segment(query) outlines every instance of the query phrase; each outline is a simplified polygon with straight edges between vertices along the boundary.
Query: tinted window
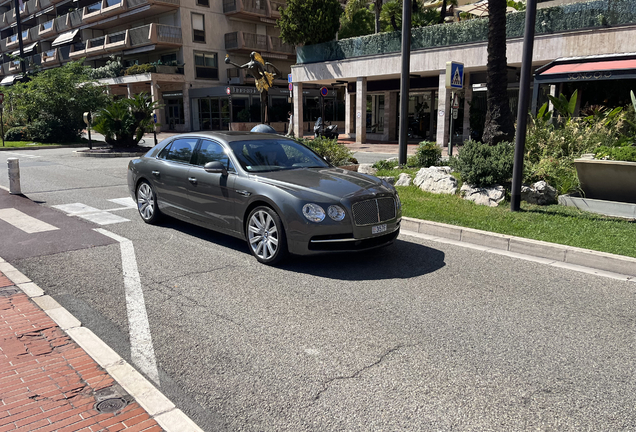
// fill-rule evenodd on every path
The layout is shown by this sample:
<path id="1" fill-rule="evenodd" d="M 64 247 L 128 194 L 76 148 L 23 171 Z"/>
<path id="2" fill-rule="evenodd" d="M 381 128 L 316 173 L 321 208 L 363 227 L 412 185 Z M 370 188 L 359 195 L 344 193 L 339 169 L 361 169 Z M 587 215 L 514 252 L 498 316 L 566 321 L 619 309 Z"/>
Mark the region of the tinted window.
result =
<path id="1" fill-rule="evenodd" d="M 231 169 L 231 165 L 228 157 L 225 152 L 223 148 L 219 143 L 211 141 L 206 140 L 202 140 L 200 148 L 195 155 L 194 165 L 203 166 L 209 162 L 215 161 L 219 161 L 229 170 Z"/>
<path id="2" fill-rule="evenodd" d="M 286 169 L 307 168 L 323 168 L 329 166 L 322 158 L 306 147 L 290 140 L 263 140 L 261 141 L 238 141 L 230 143 L 231 148 L 237 159 L 243 168 L 247 171 L 253 172 L 262 171 L 274 171 Z"/>
<path id="3" fill-rule="evenodd" d="M 192 154 L 197 142 L 198 138 L 181 138 L 183 139 L 178 139 L 173 142 L 165 155 L 163 151 L 160 157 L 164 157 L 168 160 L 187 163 L 190 163 L 191 158 Z"/>

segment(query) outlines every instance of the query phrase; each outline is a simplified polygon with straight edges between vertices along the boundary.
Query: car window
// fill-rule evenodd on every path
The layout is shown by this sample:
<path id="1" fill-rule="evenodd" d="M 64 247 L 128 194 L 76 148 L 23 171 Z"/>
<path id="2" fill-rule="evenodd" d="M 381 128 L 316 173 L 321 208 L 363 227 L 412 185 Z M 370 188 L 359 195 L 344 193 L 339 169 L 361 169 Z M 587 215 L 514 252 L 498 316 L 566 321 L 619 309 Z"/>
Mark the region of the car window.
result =
<path id="1" fill-rule="evenodd" d="M 208 140 L 202 140 L 199 150 L 195 153 L 194 164 L 199 166 L 203 166 L 208 163 L 214 161 L 219 161 L 230 171 L 235 171 L 223 147 L 219 143 Z"/>
<path id="2" fill-rule="evenodd" d="M 194 138 L 183 138 L 173 141 L 170 147 L 164 156 L 163 151 L 160 157 L 163 156 L 167 160 L 168 160 L 186 163 L 190 163 L 193 151 L 197 143 L 198 139 L 193 137 Z"/>
<path id="3" fill-rule="evenodd" d="M 252 141 L 234 141 L 229 144 L 235 156 L 243 168 L 249 172 L 277 171 L 278 170 L 304 168 L 323 168 L 329 166 L 321 157 L 306 147 L 290 140 L 256 140 Z"/>

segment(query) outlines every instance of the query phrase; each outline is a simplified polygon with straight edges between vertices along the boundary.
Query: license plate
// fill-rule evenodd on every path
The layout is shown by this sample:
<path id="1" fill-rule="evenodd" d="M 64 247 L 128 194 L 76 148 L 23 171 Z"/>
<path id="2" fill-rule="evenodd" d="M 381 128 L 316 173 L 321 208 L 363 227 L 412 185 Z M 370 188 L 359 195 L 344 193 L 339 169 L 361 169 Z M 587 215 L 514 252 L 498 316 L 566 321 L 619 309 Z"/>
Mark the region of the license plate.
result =
<path id="1" fill-rule="evenodd" d="M 386 224 L 382 224 L 382 225 L 373 226 L 372 229 L 372 234 L 376 234 L 384 232 L 387 230 L 387 226 Z"/>

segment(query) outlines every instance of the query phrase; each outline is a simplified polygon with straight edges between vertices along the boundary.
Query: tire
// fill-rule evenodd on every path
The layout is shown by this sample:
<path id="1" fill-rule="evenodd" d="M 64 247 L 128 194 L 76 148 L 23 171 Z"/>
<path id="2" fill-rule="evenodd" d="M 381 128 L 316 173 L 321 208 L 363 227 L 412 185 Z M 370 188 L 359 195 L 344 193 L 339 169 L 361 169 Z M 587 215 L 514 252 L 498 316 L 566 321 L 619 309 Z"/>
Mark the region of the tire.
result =
<path id="1" fill-rule="evenodd" d="M 161 213 L 158 206 L 156 195 L 151 185 L 145 181 L 141 181 L 138 186 L 136 193 L 138 210 L 141 217 L 144 222 L 150 224 L 157 224 L 161 217 Z"/>
<path id="2" fill-rule="evenodd" d="M 271 265 L 278 263 L 286 256 L 288 252 L 285 232 L 281 220 L 275 211 L 268 207 L 262 206 L 256 208 L 249 214 L 246 225 L 246 235 L 249 249 L 253 256 L 260 262 L 264 264 Z"/>

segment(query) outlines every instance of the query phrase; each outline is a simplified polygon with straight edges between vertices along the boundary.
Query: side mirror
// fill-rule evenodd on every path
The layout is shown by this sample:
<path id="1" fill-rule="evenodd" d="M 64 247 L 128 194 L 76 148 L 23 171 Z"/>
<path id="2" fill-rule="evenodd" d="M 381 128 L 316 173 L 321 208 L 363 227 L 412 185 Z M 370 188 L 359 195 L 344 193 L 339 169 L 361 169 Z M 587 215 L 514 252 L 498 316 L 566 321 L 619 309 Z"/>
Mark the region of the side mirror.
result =
<path id="1" fill-rule="evenodd" d="M 225 166 L 219 161 L 211 161 L 213 162 L 209 162 L 204 165 L 204 170 L 209 173 L 219 173 L 223 175 L 223 176 L 227 176 L 228 172 Z"/>

